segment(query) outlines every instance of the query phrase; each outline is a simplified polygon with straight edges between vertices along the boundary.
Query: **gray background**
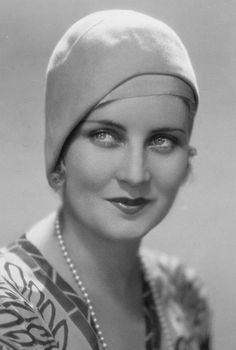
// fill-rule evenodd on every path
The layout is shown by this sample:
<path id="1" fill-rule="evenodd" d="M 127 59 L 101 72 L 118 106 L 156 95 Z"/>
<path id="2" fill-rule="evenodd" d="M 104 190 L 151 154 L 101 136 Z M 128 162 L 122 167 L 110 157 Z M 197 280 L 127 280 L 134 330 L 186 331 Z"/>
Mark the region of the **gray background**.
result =
<path id="1" fill-rule="evenodd" d="M 178 32 L 188 49 L 197 73 L 201 95 L 201 105 L 196 122 L 192 142 L 198 149 L 198 156 L 193 163 L 193 173 L 188 182 L 183 188 L 172 211 L 159 227 L 153 231 L 147 239 L 147 244 L 175 255 L 179 255 L 198 270 L 203 280 L 207 285 L 214 316 L 214 338 L 215 350 L 236 349 L 236 293 L 235 252 L 236 248 L 235 221 L 236 187 L 235 178 L 236 120 L 235 116 L 236 106 L 235 98 L 236 48 L 235 38 L 236 30 L 236 0 L 151 0 L 147 1 L 123 0 L 95 0 L 91 1 L 55 0 L 0 0 L 0 176 L 0 221 L 1 229 L 0 244 L 5 244 L 21 234 L 23 230 L 57 206 L 57 198 L 48 187 L 45 179 L 43 157 L 43 120 L 44 78 L 47 61 L 56 42 L 68 27 L 79 18 L 93 11 L 108 8 L 129 8 L 139 10 L 155 16 L 165 21 Z"/>

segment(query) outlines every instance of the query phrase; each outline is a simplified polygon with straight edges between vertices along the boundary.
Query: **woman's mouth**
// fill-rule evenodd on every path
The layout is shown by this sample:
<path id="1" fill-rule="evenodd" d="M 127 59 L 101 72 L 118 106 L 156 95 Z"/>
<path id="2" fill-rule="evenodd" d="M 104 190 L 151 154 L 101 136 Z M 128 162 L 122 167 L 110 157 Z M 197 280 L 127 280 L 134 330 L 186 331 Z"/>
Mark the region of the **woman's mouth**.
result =
<path id="1" fill-rule="evenodd" d="M 141 197 L 136 198 L 120 197 L 116 197 L 114 198 L 106 199 L 110 202 L 116 207 L 122 211 L 123 213 L 132 215 L 137 213 L 142 210 L 145 206 L 149 204 L 152 200 Z"/>

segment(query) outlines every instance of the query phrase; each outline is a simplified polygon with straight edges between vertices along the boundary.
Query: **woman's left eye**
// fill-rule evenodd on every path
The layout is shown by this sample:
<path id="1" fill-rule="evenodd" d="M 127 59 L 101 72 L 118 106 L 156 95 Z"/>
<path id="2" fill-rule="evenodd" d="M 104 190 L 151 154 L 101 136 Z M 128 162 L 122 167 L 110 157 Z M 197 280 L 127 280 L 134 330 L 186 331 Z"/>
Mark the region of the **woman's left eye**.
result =
<path id="1" fill-rule="evenodd" d="M 177 143 L 177 141 L 175 138 L 171 138 L 166 136 L 162 136 L 158 135 L 159 136 L 153 136 L 149 142 L 149 147 L 160 152 L 166 152 L 170 151 L 174 148 Z"/>

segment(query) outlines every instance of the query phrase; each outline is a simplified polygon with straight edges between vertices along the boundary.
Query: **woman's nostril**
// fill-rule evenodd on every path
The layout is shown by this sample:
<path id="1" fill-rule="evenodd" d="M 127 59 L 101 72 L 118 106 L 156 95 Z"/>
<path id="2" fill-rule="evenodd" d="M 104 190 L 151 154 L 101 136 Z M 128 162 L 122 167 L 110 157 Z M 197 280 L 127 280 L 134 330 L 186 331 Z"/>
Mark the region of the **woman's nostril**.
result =
<path id="1" fill-rule="evenodd" d="M 150 172 L 147 167 L 145 158 L 143 154 L 139 154 L 135 152 L 130 155 L 126 157 L 123 167 L 120 170 L 120 178 L 121 180 L 131 184 L 132 185 L 136 185 L 141 184 L 150 180 L 151 176 L 150 177 Z"/>

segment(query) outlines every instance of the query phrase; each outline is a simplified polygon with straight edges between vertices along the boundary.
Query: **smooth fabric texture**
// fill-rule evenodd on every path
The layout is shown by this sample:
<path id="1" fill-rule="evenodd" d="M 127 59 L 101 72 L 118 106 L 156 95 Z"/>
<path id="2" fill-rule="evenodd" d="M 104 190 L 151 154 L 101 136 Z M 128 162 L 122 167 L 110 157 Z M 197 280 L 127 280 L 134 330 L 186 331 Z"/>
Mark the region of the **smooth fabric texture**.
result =
<path id="1" fill-rule="evenodd" d="M 196 111 L 195 97 L 192 90 L 190 86 L 180 79 L 172 76 L 157 74 L 145 74 L 130 79 L 120 85 L 113 90 L 100 101 L 96 107 L 101 105 L 105 103 L 112 102 L 117 100 L 133 98 L 135 97 L 154 96 L 169 95 L 179 97 L 185 99 L 189 104 L 190 109 L 190 113 L 193 117 Z"/>
<path id="2" fill-rule="evenodd" d="M 100 101 L 99 104 L 106 102 L 111 102 L 117 100 L 130 98 L 135 97 L 141 97 L 155 95 L 157 96 L 162 95 L 170 95 L 185 98 L 190 101 L 193 106 L 195 103 L 195 97 L 192 90 L 189 85 L 182 80 L 178 78 L 166 75 L 156 74 L 145 74 L 129 79 L 120 85 L 113 90 Z"/>
<path id="3" fill-rule="evenodd" d="M 19 349 L 43 350 L 48 349 L 72 350 L 76 349 L 81 350 L 100 350 L 99 344 L 86 306 L 84 302 L 63 279 L 60 275 L 45 259 L 32 243 L 24 236 L 7 248 L 1 249 L 0 255 L 0 350 Z M 175 343 L 175 350 L 210 350 L 210 322 L 208 305 L 198 280 L 189 269 L 180 264 L 177 260 L 162 254 L 153 255 L 153 253 L 143 249 L 141 253 L 148 269 L 155 281 L 155 285 L 160 294 L 172 337 Z M 149 285 L 143 276 L 143 307 L 146 324 L 146 350 L 165 350 L 165 340 L 160 330 L 160 324 Z"/>
<path id="4" fill-rule="evenodd" d="M 60 155 L 67 139 L 73 130 L 105 96 L 130 79 L 144 75 L 163 75 L 175 77 L 184 82 L 190 87 L 194 101 L 194 112 L 198 105 L 198 89 L 195 74 L 187 52 L 181 40 L 173 30 L 162 22 L 149 16 L 134 11 L 124 10 L 108 10 L 91 14 L 81 19 L 70 28 L 58 43 L 50 59 L 47 71 L 45 115 L 46 119 L 45 156 L 47 175 L 50 183 L 50 175 L 54 170 Z M 146 83 L 147 91 L 144 95 L 155 93 L 155 89 L 151 92 Z"/>

